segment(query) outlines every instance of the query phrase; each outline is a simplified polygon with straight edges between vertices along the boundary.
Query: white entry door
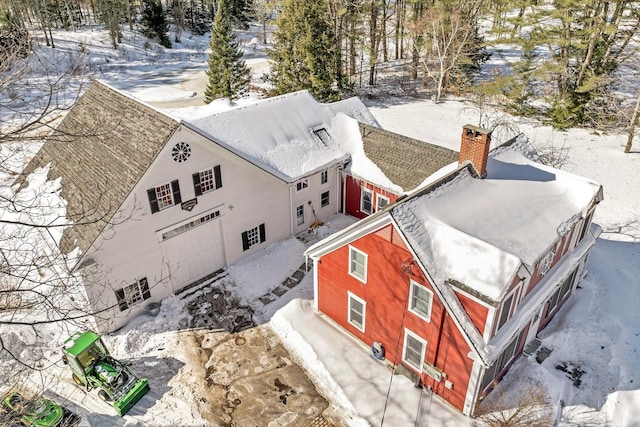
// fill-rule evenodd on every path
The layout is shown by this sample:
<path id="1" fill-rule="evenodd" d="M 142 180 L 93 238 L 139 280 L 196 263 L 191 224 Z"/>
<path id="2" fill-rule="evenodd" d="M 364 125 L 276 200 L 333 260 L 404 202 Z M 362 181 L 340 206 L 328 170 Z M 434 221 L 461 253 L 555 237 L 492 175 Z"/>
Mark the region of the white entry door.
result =
<path id="1" fill-rule="evenodd" d="M 207 222 L 166 240 L 161 243 L 164 260 L 168 265 L 171 276 L 172 287 L 176 291 L 187 285 L 224 267 L 225 262 L 222 232 L 222 222 L 219 218 Z"/>

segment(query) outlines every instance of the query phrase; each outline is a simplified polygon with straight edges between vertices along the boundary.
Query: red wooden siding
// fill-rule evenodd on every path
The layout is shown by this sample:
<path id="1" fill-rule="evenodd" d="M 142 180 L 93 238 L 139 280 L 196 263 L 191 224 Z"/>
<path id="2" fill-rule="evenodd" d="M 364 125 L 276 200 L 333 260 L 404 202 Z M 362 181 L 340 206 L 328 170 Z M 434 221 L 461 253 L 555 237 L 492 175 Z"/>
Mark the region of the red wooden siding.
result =
<path id="1" fill-rule="evenodd" d="M 447 374 L 447 379 L 454 385 L 451 390 L 444 387 L 444 379 L 442 384 L 423 376 L 429 386 L 459 409 L 463 408 L 472 362 L 467 355 L 470 349 L 455 325 L 446 313 L 443 305 L 417 266 L 412 264 L 413 258 L 391 225 L 354 241 L 350 245 L 367 254 L 367 284 L 363 283 L 349 274 L 349 244 L 322 257 L 318 263 L 318 308 L 342 327 L 369 347 L 377 340 L 384 345 L 387 360 L 395 365 L 401 363 L 405 328 L 427 340 L 425 360 Z M 433 291 L 433 303 L 429 322 L 408 311 L 409 284 L 411 279 Z M 348 323 L 348 291 L 366 301 L 365 330 L 361 331 Z"/>
<path id="2" fill-rule="evenodd" d="M 489 309 L 485 306 L 470 298 L 463 294 L 456 292 L 456 295 L 467 312 L 471 319 L 473 323 L 476 327 L 481 335 L 483 335 L 487 320 Z"/>
<path id="3" fill-rule="evenodd" d="M 379 194 L 388 198 L 390 203 L 394 202 L 397 199 L 398 195 L 382 189 L 365 181 L 356 179 L 350 176 L 347 176 L 345 182 L 345 211 L 347 214 L 361 219 L 370 215 L 360 210 L 361 204 L 361 187 L 364 187 L 374 192 L 374 195 L 372 201 L 372 209 L 374 213 L 377 205 L 377 195 Z"/>
<path id="4" fill-rule="evenodd" d="M 582 229 L 585 221 L 578 221 L 567 234 L 564 235 L 554 246 L 556 253 L 550 268 L 552 268 L 563 257 L 575 247 L 570 245 L 574 233 L 579 233 Z M 543 277 L 540 273 L 540 260 L 535 266 L 534 270 L 527 289 L 527 294 L 531 292 L 542 278 Z"/>

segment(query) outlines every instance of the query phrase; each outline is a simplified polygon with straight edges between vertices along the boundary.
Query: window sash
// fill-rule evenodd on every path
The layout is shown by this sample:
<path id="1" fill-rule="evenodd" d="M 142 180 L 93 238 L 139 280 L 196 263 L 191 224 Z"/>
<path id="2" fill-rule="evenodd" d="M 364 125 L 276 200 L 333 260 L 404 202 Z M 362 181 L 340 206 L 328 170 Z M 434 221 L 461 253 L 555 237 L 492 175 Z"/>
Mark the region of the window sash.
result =
<path id="1" fill-rule="evenodd" d="M 243 251 L 245 251 L 258 244 L 266 241 L 266 228 L 264 223 L 258 226 L 246 231 L 241 234 L 242 241 Z"/>
<path id="2" fill-rule="evenodd" d="M 174 204 L 173 199 L 173 195 L 170 182 L 162 185 L 155 188 L 156 198 L 158 205 L 159 210 L 161 210 L 171 206 Z"/>
<path id="3" fill-rule="evenodd" d="M 423 369 L 424 358 L 426 351 L 426 341 L 417 335 L 405 328 L 405 334 L 403 350 L 403 361 L 421 373 Z"/>
<path id="4" fill-rule="evenodd" d="M 353 294 L 349 291 L 348 310 L 348 321 L 351 325 L 364 332 L 365 326 L 366 306 L 366 302 Z"/>
<path id="5" fill-rule="evenodd" d="M 367 214 L 371 214 L 372 213 L 373 203 L 373 193 L 372 191 L 365 188 L 362 188 L 361 201 L 361 211 Z"/>
<path id="6" fill-rule="evenodd" d="M 414 281 L 410 281 L 411 288 L 410 303 L 409 310 L 412 312 L 428 321 L 430 320 L 431 309 L 432 305 L 432 294 L 430 290 Z"/>
<path id="7" fill-rule="evenodd" d="M 322 171 L 321 174 L 321 184 L 326 184 L 328 181 L 328 171 Z"/>
<path id="8" fill-rule="evenodd" d="M 349 273 L 365 283 L 367 274 L 367 255 L 352 247 L 351 246 L 350 250 Z"/>
<path id="9" fill-rule="evenodd" d="M 121 312 L 127 309 L 131 306 L 142 301 L 150 298 L 151 296 L 147 278 L 143 277 L 134 283 L 115 291 L 117 302 Z"/>
<path id="10" fill-rule="evenodd" d="M 321 207 L 324 207 L 330 204 L 330 192 L 328 191 L 321 193 Z"/>
<path id="11" fill-rule="evenodd" d="M 382 209 L 389 204 L 389 198 L 388 198 L 385 196 L 378 194 L 376 196 L 376 201 L 377 207 L 376 205 L 376 210 L 378 210 Z"/>

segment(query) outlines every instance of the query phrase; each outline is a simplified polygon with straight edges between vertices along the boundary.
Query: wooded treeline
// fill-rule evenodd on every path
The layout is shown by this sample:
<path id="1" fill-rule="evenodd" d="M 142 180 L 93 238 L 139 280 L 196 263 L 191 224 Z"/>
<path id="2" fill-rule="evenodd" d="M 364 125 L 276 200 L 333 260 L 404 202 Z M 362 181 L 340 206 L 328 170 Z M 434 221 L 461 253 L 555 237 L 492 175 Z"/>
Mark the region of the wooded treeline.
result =
<path id="1" fill-rule="evenodd" d="M 267 37 L 267 24 L 274 24 L 269 54 L 275 65 L 270 77 L 275 94 L 306 87 L 322 100 L 336 99 L 358 89 L 378 86 L 381 76 L 395 75 L 403 89 L 427 91 L 437 103 L 446 94 L 474 93 L 477 97 L 492 97 L 515 113 L 542 115 L 558 128 L 581 124 L 600 126 L 611 125 L 622 115 L 633 116 L 638 84 L 632 83 L 632 101 L 616 94 L 629 75 L 627 64 L 637 61 L 637 35 L 640 24 L 640 3 L 624 0 L 464 0 L 230 0 L 228 4 L 230 20 L 234 28 L 245 28 L 252 21 L 263 25 L 263 39 Z M 139 24 L 145 34 L 166 46 L 171 44 L 168 34 L 169 24 L 174 41 L 179 41 L 183 31 L 200 34 L 210 31 L 216 8 L 215 0 L 3 0 L 0 26 L 6 30 L 0 41 L 4 45 L 12 41 L 6 34 L 39 31 L 52 46 L 51 28 L 74 30 L 77 26 L 103 23 L 110 31 L 115 48 L 119 42 L 121 26 Z M 483 67 L 494 71 L 481 75 L 480 67 L 489 57 L 502 54 L 511 65 L 499 68 Z"/>

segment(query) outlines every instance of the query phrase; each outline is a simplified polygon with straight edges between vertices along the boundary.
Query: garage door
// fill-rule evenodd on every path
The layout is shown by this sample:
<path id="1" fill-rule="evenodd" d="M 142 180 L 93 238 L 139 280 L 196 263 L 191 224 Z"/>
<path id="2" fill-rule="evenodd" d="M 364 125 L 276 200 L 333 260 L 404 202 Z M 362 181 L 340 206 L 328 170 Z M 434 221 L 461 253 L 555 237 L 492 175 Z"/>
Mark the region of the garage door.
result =
<path id="1" fill-rule="evenodd" d="M 185 286 L 225 266 L 225 262 L 222 235 L 222 222 L 220 218 L 212 218 L 208 214 L 206 222 L 199 218 L 186 225 L 192 224 L 187 230 L 165 240 L 161 244 L 164 260 L 168 264 L 173 288 L 176 291 Z"/>

